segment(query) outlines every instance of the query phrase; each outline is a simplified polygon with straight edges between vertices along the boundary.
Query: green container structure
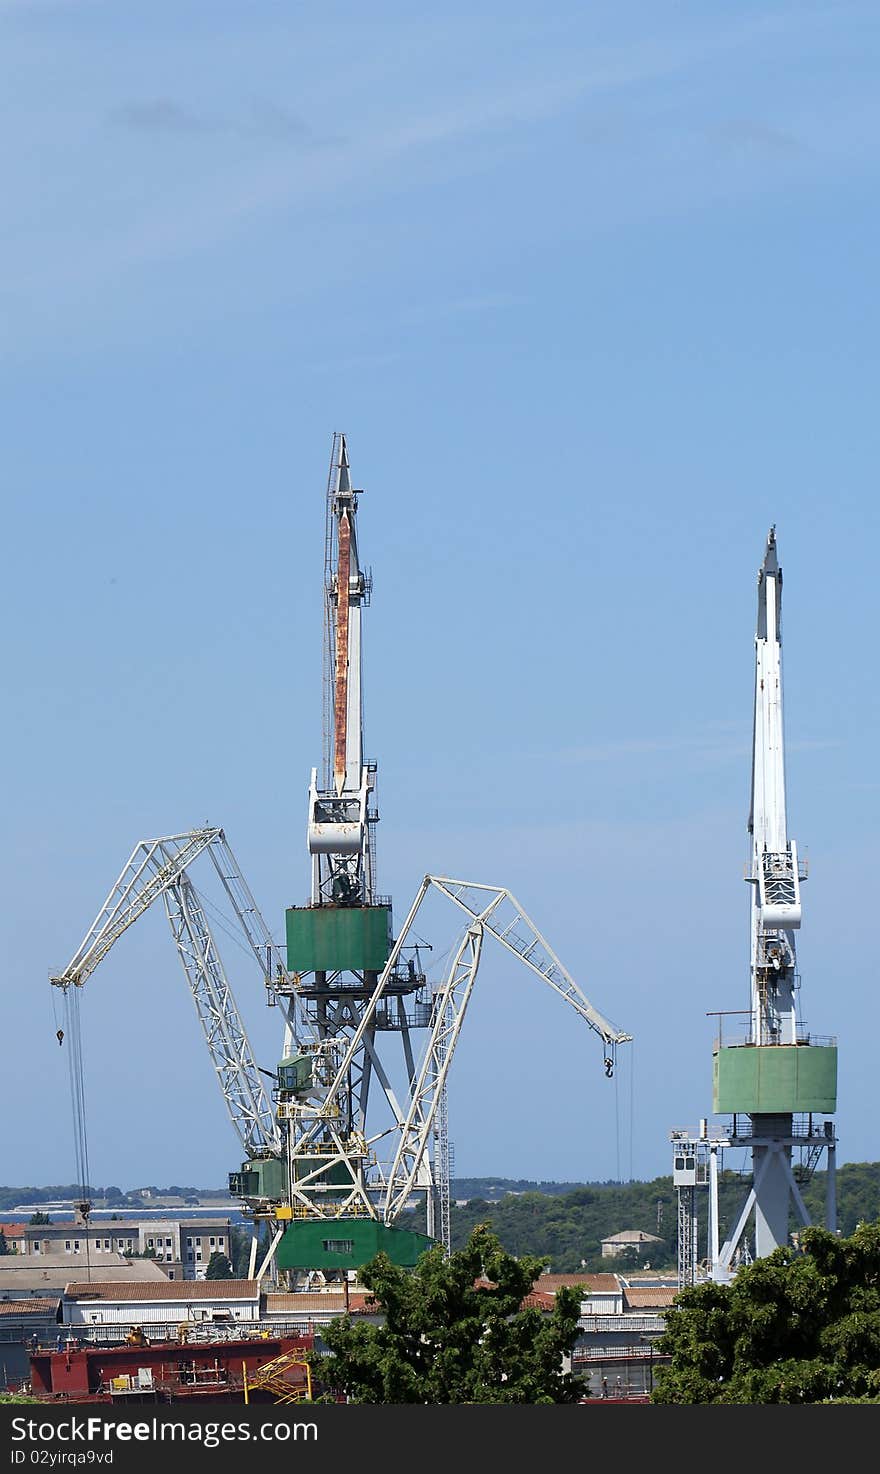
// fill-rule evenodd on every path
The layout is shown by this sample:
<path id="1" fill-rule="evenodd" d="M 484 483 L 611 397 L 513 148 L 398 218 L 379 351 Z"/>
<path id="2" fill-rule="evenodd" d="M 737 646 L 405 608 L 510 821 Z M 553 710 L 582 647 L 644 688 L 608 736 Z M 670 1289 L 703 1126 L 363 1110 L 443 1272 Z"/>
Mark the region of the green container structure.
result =
<path id="1" fill-rule="evenodd" d="M 319 1156 L 294 1156 L 292 1162 L 294 1178 L 297 1182 L 308 1176 L 309 1180 L 306 1191 L 314 1187 L 325 1187 L 329 1184 L 350 1190 L 353 1184 L 352 1174 L 346 1163 L 337 1161 L 321 1168 L 326 1159 Z"/>
<path id="2" fill-rule="evenodd" d="M 291 1093 L 300 1093 L 308 1091 L 311 1087 L 313 1078 L 313 1059 L 307 1055 L 300 1055 L 283 1059 L 279 1064 L 277 1072 L 278 1085 L 280 1090 Z"/>
<path id="3" fill-rule="evenodd" d="M 758 1046 L 742 1045 L 717 1048 L 713 1060 L 713 1111 L 718 1114 L 737 1113 L 753 1114 L 832 1113 L 836 1110 L 837 1073 L 837 1048 L 833 1046 L 802 1045 Z"/>
<path id="4" fill-rule="evenodd" d="M 359 1269 L 382 1250 L 394 1263 L 402 1267 L 412 1268 L 424 1252 L 434 1246 L 433 1241 L 422 1234 L 381 1224 L 369 1218 L 295 1221 L 286 1230 L 277 1250 L 277 1261 L 279 1269 Z"/>
<path id="5" fill-rule="evenodd" d="M 325 906 L 290 908 L 286 911 L 287 963 L 289 971 L 299 973 L 349 971 L 382 971 L 392 948 L 392 919 L 390 906 Z"/>
<path id="6" fill-rule="evenodd" d="M 276 1158 L 245 1160 L 240 1171 L 229 1174 L 229 1188 L 232 1196 L 246 1198 L 263 1198 L 281 1202 L 285 1201 L 287 1197 L 286 1168 L 284 1163 Z"/>

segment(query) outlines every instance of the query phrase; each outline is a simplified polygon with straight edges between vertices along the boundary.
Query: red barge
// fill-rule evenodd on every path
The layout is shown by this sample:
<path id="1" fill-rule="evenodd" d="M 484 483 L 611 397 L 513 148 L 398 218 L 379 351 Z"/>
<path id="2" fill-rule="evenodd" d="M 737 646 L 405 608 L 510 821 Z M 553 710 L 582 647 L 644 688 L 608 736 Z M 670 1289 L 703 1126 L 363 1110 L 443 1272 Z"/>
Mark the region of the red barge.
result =
<path id="1" fill-rule="evenodd" d="M 91 1344 L 71 1345 L 62 1350 L 37 1350 L 30 1355 L 30 1394 L 42 1401 L 57 1403 L 222 1403 L 298 1401 L 310 1395 L 310 1373 L 304 1356 L 314 1348 L 314 1335 L 281 1335 L 197 1344 L 175 1341 L 105 1346 Z"/>

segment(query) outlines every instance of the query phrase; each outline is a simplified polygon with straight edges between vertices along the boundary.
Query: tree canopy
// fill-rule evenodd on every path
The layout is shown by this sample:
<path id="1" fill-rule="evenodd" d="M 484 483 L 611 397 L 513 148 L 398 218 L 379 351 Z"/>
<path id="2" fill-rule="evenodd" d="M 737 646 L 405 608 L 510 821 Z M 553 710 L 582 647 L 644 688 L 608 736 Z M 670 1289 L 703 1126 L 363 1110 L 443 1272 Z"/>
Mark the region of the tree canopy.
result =
<path id="1" fill-rule="evenodd" d="M 219 1251 L 215 1251 L 210 1254 L 205 1273 L 206 1280 L 225 1280 L 234 1278 L 234 1272 L 232 1264 L 227 1256 Z"/>
<path id="2" fill-rule="evenodd" d="M 573 1403 L 583 1396 L 583 1384 L 563 1370 L 563 1358 L 577 1338 L 580 1297 L 574 1289 L 560 1288 L 552 1312 L 521 1306 L 547 1261 L 529 1256 L 517 1259 L 507 1253 L 485 1223 L 474 1228 L 465 1247 L 447 1256 L 439 1245 L 422 1254 L 413 1270 L 402 1269 L 381 1252 L 360 1271 L 361 1282 L 370 1290 L 382 1323 L 365 1322 L 348 1315 L 338 1318 L 322 1333 L 331 1355 L 321 1359 L 318 1376 L 322 1385 L 343 1392 L 350 1402 L 380 1404 Z"/>
<path id="3" fill-rule="evenodd" d="M 666 1328 L 654 1349 L 672 1356 L 670 1363 L 656 1368 L 653 1403 L 820 1403 L 832 1401 L 880 1402 L 880 1221 L 858 1226 L 850 1238 L 840 1238 L 826 1229 L 814 1227 L 803 1230 L 801 1251 L 785 1247 L 740 1269 L 729 1284 L 704 1283 L 681 1291 L 666 1316 Z"/>

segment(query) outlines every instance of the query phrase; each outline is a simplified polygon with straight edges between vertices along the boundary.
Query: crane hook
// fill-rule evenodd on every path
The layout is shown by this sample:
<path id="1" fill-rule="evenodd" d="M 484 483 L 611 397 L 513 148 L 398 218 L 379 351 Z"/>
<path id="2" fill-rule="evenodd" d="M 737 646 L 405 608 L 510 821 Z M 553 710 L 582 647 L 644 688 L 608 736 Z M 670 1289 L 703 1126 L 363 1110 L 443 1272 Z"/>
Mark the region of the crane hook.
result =
<path id="1" fill-rule="evenodd" d="M 605 1073 L 607 1078 L 612 1078 L 614 1069 L 614 1061 L 612 1057 L 607 1057 L 604 1059 Z"/>
<path id="2" fill-rule="evenodd" d="M 64 1032 L 61 1028 L 57 1032 L 56 1036 L 58 1040 L 59 1046 L 63 1046 Z"/>

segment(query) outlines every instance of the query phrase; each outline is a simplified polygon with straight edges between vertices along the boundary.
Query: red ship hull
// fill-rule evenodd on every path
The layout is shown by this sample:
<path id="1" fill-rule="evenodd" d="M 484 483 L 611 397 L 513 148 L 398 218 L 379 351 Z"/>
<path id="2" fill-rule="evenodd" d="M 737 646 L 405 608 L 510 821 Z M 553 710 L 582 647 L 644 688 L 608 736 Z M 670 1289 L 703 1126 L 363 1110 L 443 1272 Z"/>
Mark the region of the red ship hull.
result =
<path id="1" fill-rule="evenodd" d="M 174 1342 L 108 1346 L 84 1345 L 60 1351 L 37 1351 L 30 1356 L 30 1395 L 55 1403 L 176 1403 L 186 1401 L 244 1403 L 246 1387 L 248 1402 L 276 1402 L 274 1394 L 250 1386 L 264 1364 L 277 1358 L 312 1351 L 315 1337 L 307 1335 L 216 1342 L 200 1345 Z M 291 1367 L 286 1377 L 291 1389 L 307 1389 L 306 1367 Z"/>

